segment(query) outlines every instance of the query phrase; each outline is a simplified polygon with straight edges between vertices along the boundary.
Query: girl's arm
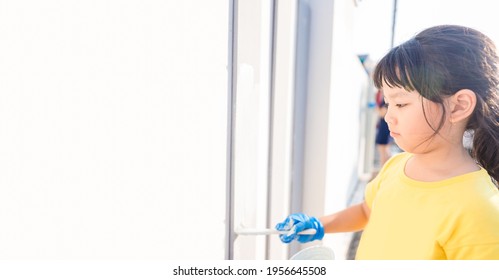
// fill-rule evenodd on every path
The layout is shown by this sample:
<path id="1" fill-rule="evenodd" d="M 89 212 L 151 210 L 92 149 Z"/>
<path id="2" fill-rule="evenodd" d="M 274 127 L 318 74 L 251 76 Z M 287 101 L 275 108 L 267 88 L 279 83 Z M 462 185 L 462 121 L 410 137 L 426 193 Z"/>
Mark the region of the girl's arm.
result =
<path id="1" fill-rule="evenodd" d="M 370 214 L 370 210 L 365 201 L 364 202 L 351 206 L 343 210 L 327 216 L 324 216 L 319 219 L 322 224 L 324 228 L 324 233 L 349 232 L 358 231 L 363 229 L 367 223 L 369 219 Z"/>

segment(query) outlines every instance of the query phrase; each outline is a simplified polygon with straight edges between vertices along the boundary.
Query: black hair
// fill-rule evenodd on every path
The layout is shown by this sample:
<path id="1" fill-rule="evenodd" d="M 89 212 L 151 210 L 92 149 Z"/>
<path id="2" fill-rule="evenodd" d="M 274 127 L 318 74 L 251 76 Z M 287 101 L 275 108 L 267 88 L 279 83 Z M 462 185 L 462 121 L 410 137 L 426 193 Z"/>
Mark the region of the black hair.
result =
<path id="1" fill-rule="evenodd" d="M 477 30 L 467 27 L 455 25 L 440 25 L 423 30 L 411 39 L 389 51 L 377 64 L 373 73 L 374 85 L 380 89 L 384 83 L 391 87 L 401 87 L 409 91 L 417 91 L 423 97 L 440 105 L 444 110 L 438 127 L 432 128 L 436 135 L 443 126 L 445 119 L 445 108 L 442 103 L 446 96 L 451 96 L 462 89 L 469 89 L 475 93 L 477 100 L 476 106 L 467 123 L 466 130 L 473 132 L 473 143 L 471 153 L 472 157 L 488 172 L 495 181 L 499 181 L 499 109 L 498 105 L 499 77 L 499 59 L 495 45 L 491 39 Z"/>

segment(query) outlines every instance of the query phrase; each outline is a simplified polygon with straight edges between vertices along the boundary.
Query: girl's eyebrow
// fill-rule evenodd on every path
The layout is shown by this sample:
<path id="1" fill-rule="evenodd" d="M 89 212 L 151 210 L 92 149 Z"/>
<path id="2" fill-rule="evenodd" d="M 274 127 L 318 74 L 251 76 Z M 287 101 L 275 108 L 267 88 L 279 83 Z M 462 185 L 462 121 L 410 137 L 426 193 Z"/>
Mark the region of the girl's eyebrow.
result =
<path id="1" fill-rule="evenodd" d="M 407 95 L 407 93 L 403 92 L 397 92 L 388 94 L 383 93 L 383 97 L 386 98 L 393 99 L 397 98 L 406 97 Z"/>

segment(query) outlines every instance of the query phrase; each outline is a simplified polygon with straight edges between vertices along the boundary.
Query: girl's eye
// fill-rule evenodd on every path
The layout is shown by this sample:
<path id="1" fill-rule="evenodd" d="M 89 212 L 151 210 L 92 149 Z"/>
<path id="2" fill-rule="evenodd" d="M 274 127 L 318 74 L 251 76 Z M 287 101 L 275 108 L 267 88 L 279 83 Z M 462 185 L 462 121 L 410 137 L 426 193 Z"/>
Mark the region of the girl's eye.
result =
<path id="1" fill-rule="evenodd" d="M 399 108 L 405 107 L 407 104 L 395 104 L 394 106 L 398 107 Z M 388 107 L 389 107 L 389 103 L 385 103 L 385 106 Z"/>

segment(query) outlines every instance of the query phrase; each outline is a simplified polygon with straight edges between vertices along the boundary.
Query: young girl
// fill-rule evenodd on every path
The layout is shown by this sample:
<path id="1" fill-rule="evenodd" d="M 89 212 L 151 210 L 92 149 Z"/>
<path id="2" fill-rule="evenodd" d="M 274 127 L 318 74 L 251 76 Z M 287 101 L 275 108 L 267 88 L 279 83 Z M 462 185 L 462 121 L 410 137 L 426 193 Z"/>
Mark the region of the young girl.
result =
<path id="1" fill-rule="evenodd" d="M 377 65 L 374 72 L 374 84 L 383 91 L 388 108 L 385 118 L 396 144 L 405 151 L 389 159 L 376 178 L 366 186 L 364 202 L 320 219 L 302 214 L 292 214 L 282 223 L 275 225 L 278 230 L 292 230 L 296 233 L 309 228 L 317 229 L 315 235 L 281 235 L 281 240 L 286 243 L 296 239 L 300 242 L 319 240 L 327 233 L 364 230 L 357 251 L 356 259 L 499 259 L 499 191 L 496 184 L 499 179 L 499 110 L 498 103 L 499 75 L 499 58 L 494 44 L 487 36 L 471 28 L 452 25 L 444 25 L 426 29 L 408 41 L 392 49 Z M 463 147 L 463 135 L 466 131 L 474 132 L 474 138 L 471 153 Z"/>

